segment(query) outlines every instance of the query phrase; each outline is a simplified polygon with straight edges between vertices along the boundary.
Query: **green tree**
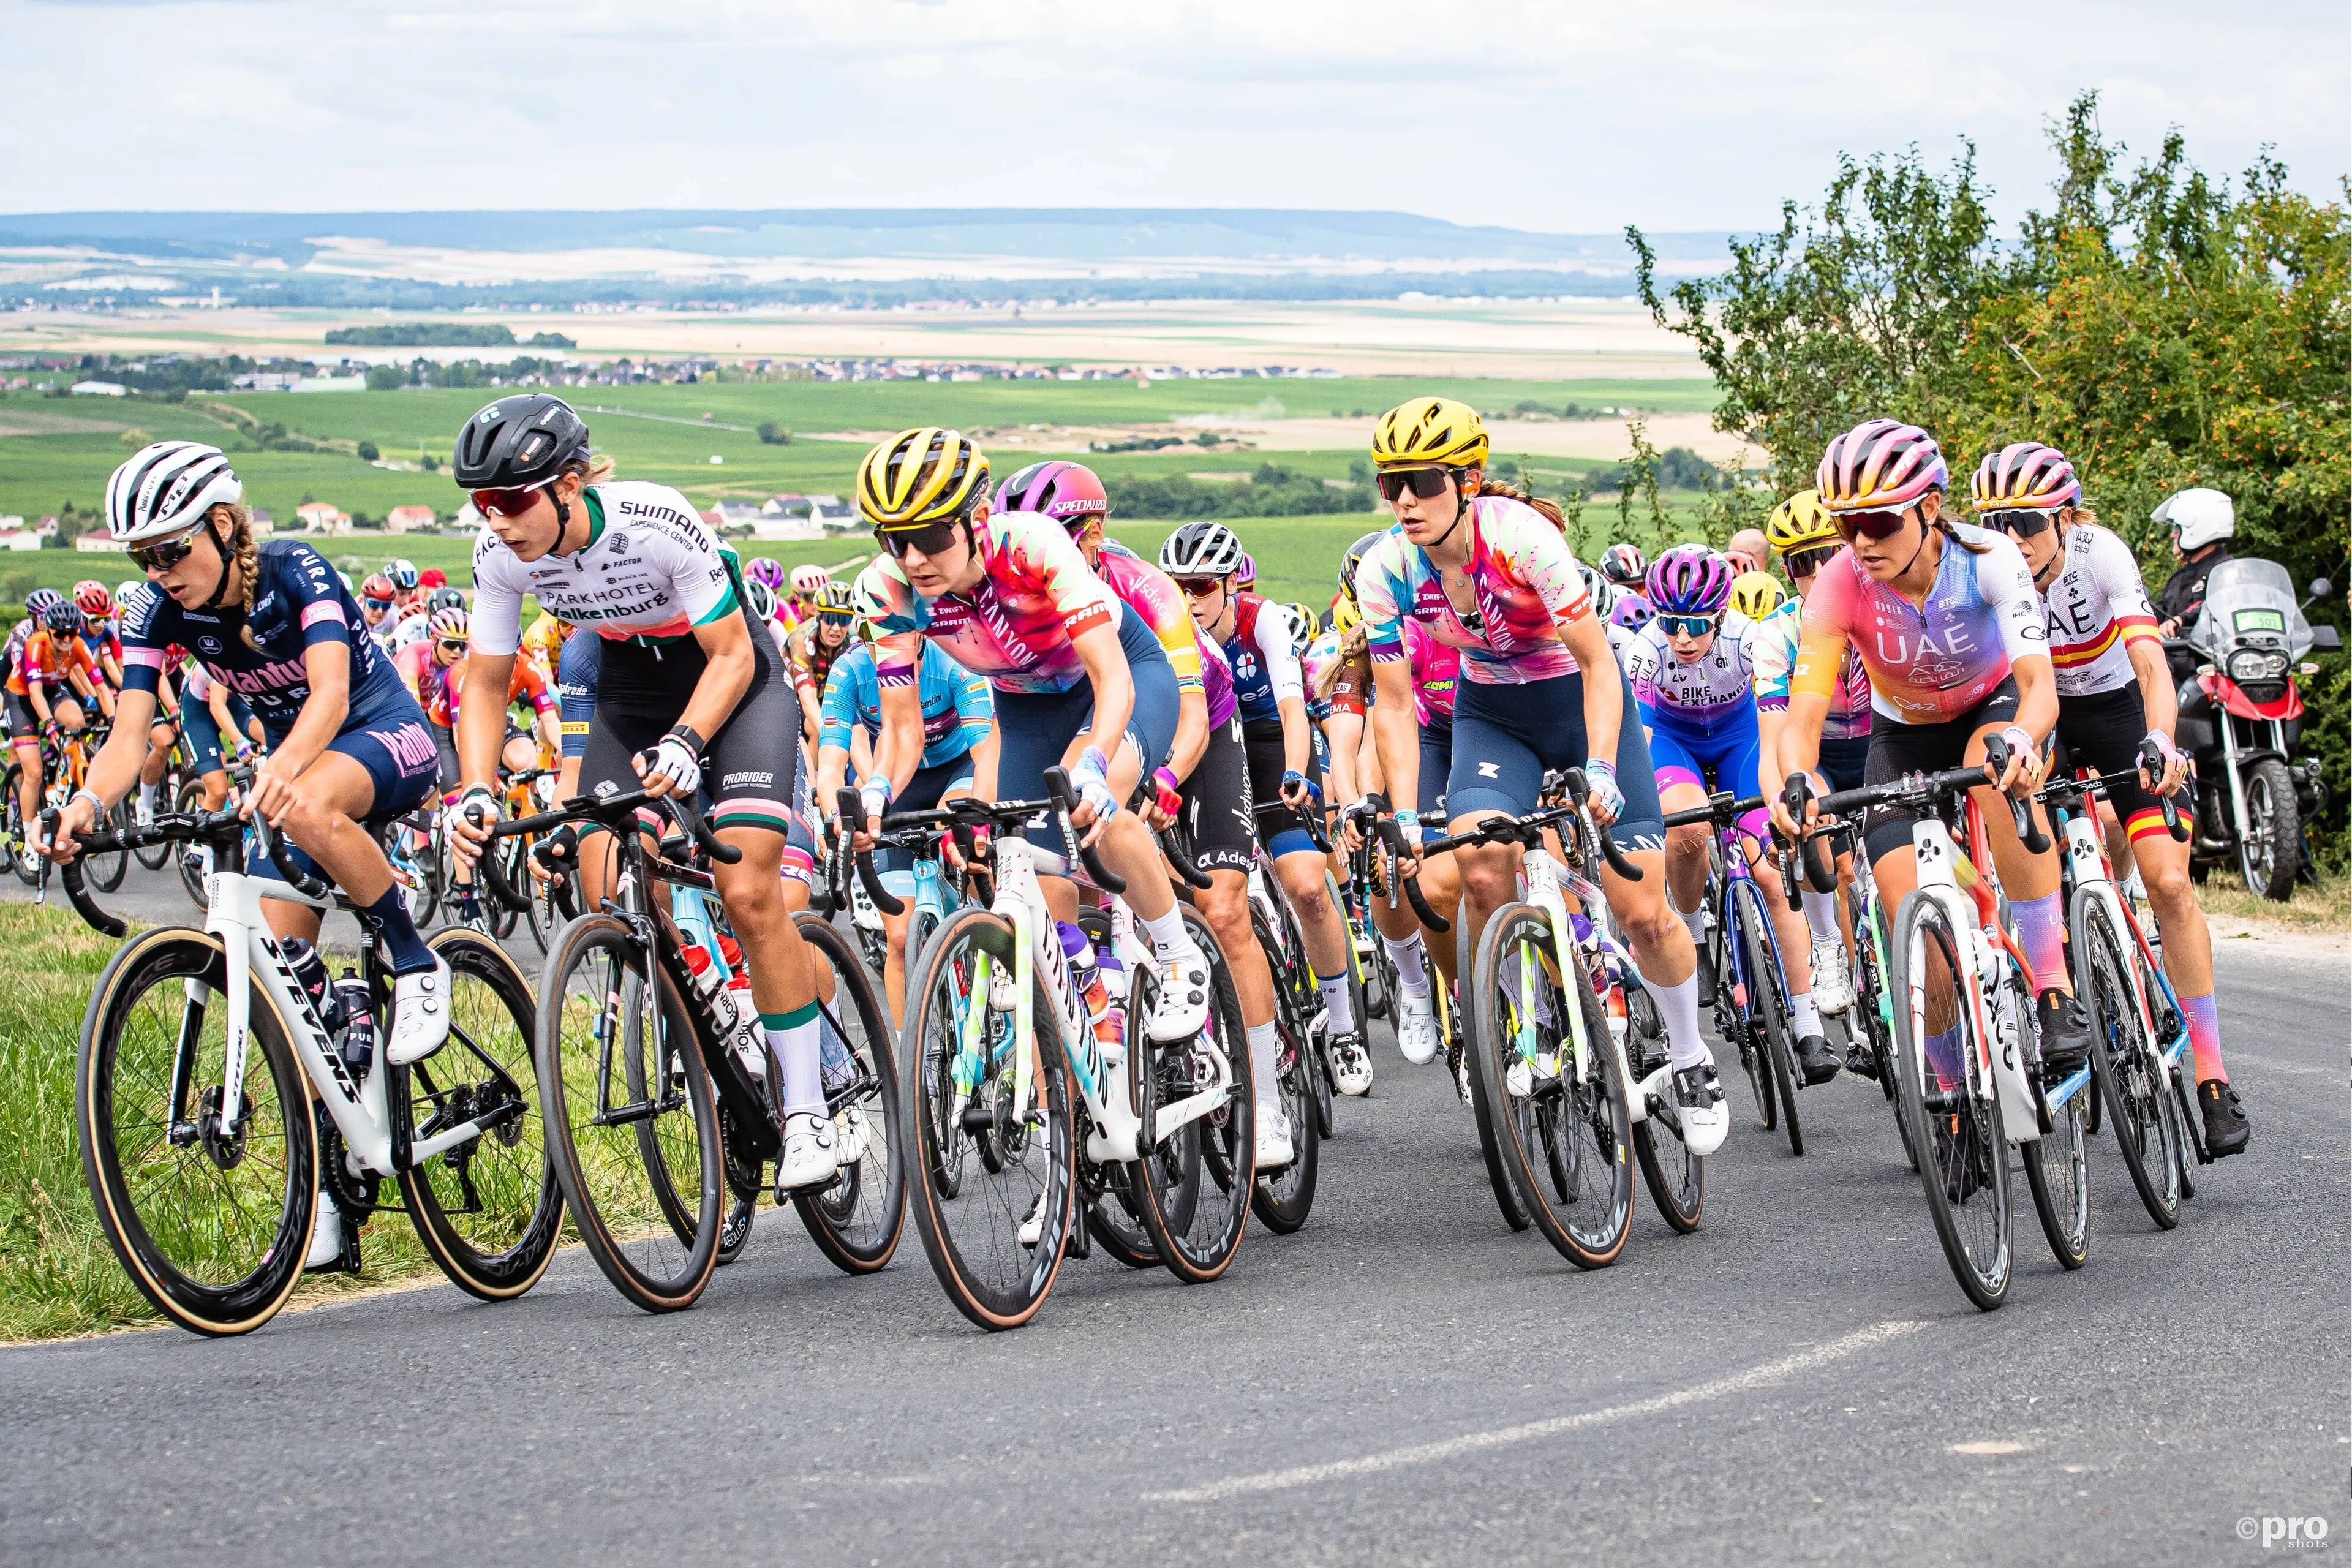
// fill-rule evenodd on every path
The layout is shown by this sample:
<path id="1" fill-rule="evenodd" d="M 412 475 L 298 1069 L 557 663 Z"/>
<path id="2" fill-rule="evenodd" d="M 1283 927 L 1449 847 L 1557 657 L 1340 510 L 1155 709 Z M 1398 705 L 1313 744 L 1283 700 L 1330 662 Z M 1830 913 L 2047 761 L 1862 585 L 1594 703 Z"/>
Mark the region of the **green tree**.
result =
<path id="1" fill-rule="evenodd" d="M 380 450 L 373 442 L 362 440 L 355 445 L 355 454 L 361 460 L 371 463 L 377 461 L 381 456 Z"/>
<path id="2" fill-rule="evenodd" d="M 148 432 L 134 427 L 123 430 L 119 437 L 120 444 L 127 450 L 135 452 L 151 444 L 153 439 Z"/>
<path id="3" fill-rule="evenodd" d="M 399 365 L 373 365 L 366 374 L 366 386 L 369 391 L 386 391 L 397 389 L 408 384 L 408 373 Z"/>

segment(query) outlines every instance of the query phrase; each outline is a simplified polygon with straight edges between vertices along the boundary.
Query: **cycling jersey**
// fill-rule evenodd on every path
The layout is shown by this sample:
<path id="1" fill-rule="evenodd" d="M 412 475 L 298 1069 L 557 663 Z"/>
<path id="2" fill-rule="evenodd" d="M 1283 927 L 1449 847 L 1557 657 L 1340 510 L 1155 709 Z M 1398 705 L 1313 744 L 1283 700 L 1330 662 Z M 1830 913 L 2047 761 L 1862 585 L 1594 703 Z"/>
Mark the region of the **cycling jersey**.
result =
<path id="1" fill-rule="evenodd" d="M 988 681 L 963 669 L 935 645 L 927 645 L 919 679 L 926 744 L 919 766 L 930 770 L 967 754 L 985 737 L 993 721 L 993 698 Z M 820 745 L 850 750 L 853 727 L 863 728 L 870 740 L 878 741 L 881 733 L 880 688 L 872 650 L 856 644 L 834 664 L 823 695 Z M 917 809 L 901 801 L 898 809 Z"/>
<path id="2" fill-rule="evenodd" d="M 650 643 L 676 642 L 738 610 L 739 601 L 729 562 L 709 527 L 681 495 L 667 487 L 636 480 L 588 486 L 582 496 L 589 524 L 589 541 L 567 555 L 551 554 L 526 564 L 485 525 L 473 552 L 476 594 L 471 614 L 472 646 L 492 655 L 517 653 L 520 641 L 520 609 L 525 595 L 535 596 L 544 610 L 613 639 L 636 637 Z"/>
<path id="3" fill-rule="evenodd" d="M 566 635 L 567 626 L 559 616 L 542 613 L 521 636 L 520 652 L 527 658 L 537 664 L 543 675 L 552 676 Z"/>
<path id="4" fill-rule="evenodd" d="M 1104 540 L 1094 570 L 1104 584 L 1139 616 L 1167 654 L 1181 692 L 1204 689 L 1201 650 L 1203 639 L 1190 613 L 1185 597 L 1171 576 L 1115 541 Z"/>
<path id="5" fill-rule="evenodd" d="M 935 639 L 961 667 L 988 679 L 998 691 L 1058 695 L 1086 682 L 1086 672 L 1075 639 L 1097 626 L 1118 626 L 1121 602 L 1086 564 L 1083 555 L 1058 522 L 1034 512 L 1003 511 L 971 525 L 971 531 L 983 573 L 971 591 L 928 599 L 915 592 L 897 561 L 885 552 L 865 568 L 856 582 L 856 598 L 875 632 L 877 678 L 884 687 L 915 684 L 922 643 Z"/>
<path id="6" fill-rule="evenodd" d="M 1802 600 L 1791 598 L 1757 623 L 1749 642 L 1757 708 L 1763 712 L 1785 712 L 1802 629 Z M 1870 679 L 1857 649 L 1849 643 L 1832 692 L 1830 710 L 1822 728 L 1823 740 L 1850 740 L 1870 734 L 1872 710 Z"/>
<path id="7" fill-rule="evenodd" d="M 1440 641 L 1462 651 L 1461 674 L 1474 684 L 1530 682 L 1577 673 L 1578 666 L 1559 639 L 1559 629 L 1591 615 L 1591 602 L 1574 559 L 1559 530 L 1532 507 L 1508 497 L 1486 496 L 1473 500 L 1468 520 L 1470 556 L 1464 574 L 1474 605 L 1466 616 L 1453 606 L 1434 563 L 1398 529 L 1378 540 L 1358 565 L 1357 588 L 1375 663 L 1406 658 L 1401 628 L 1406 619 L 1421 622 Z"/>
<path id="8" fill-rule="evenodd" d="M 1924 604 L 1916 606 L 1890 586 L 1871 579 L 1849 549 L 1843 549 L 1823 567 L 1802 612 L 1802 634 L 1790 683 L 1791 693 L 1830 698 L 1836 689 L 1848 643 L 1858 650 L 1871 682 L 1874 711 L 1895 724 L 1940 723 L 1975 708 L 2008 677 L 2014 659 L 2048 653 L 2042 603 L 2021 552 L 2005 535 L 1964 523 L 1946 541 L 1936 578 Z"/>
<path id="9" fill-rule="evenodd" d="M 101 678 L 99 663 L 86 641 L 79 637 L 60 637 L 45 627 L 36 630 L 16 649 L 6 673 L 6 691 L 17 697 L 27 697 L 36 684 L 43 689 L 45 695 L 53 698 L 77 673 L 94 686 Z"/>
<path id="10" fill-rule="evenodd" d="M 429 669 L 433 693 L 425 706 L 428 717 L 439 727 L 455 729 L 466 680 L 467 660 Z M 537 665 L 530 658 L 517 658 L 512 666 L 506 705 L 510 706 L 528 702 L 536 714 L 555 713 L 558 705 Z"/>
<path id="11" fill-rule="evenodd" d="M 1244 722 L 1279 721 L 1279 701 L 1303 696 L 1303 679 L 1286 618 L 1270 600 L 1245 590 L 1234 594 L 1234 630 L 1222 646 L 1232 672 L 1239 712 Z"/>
<path id="12" fill-rule="evenodd" d="M 1737 610 L 1725 610 L 1709 648 L 1696 659 L 1685 662 L 1675 655 L 1664 630 L 1654 619 L 1629 642 L 1623 666 L 1645 724 L 1693 735 L 1706 735 L 1731 729 L 1754 727 L 1753 660 L 1750 644 L 1756 625 Z"/>
<path id="13" fill-rule="evenodd" d="M 386 634 L 377 639 L 395 656 L 408 648 L 430 642 L 430 616 L 420 605 L 404 612 L 398 612 L 386 622 Z"/>
<path id="14" fill-rule="evenodd" d="M 2137 679 L 2127 648 L 2134 640 L 2158 638 L 2156 617 L 2135 557 L 2127 545 L 2114 532 L 2095 525 L 2079 522 L 2066 531 L 2056 572 L 2043 594 L 2047 634 L 2057 693 L 2062 700 L 2118 690 Z"/>
<path id="15" fill-rule="evenodd" d="M 854 633 L 845 635 L 840 643 L 827 648 L 816 636 L 821 618 L 813 616 L 781 645 L 787 653 L 795 687 L 806 692 L 812 700 L 820 700 L 837 661 L 850 649 L 860 645 Z"/>

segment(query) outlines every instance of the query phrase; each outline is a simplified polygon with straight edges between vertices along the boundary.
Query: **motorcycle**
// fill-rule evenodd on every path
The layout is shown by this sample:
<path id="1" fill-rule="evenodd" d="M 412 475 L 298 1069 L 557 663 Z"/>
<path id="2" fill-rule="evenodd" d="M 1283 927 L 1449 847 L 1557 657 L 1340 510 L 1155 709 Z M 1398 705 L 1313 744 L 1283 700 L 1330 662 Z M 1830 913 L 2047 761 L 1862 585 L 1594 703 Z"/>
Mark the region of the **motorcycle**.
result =
<path id="1" fill-rule="evenodd" d="M 2285 901 L 2308 859 L 2302 825 L 2326 808 L 2326 792 L 2317 759 L 2293 760 L 2305 710 L 2295 677 L 2310 678 L 2319 667 L 2303 660 L 2310 651 L 2339 651 L 2344 645 L 2335 626 L 2309 625 L 2284 567 L 2264 560 L 2235 559 L 2217 564 L 2208 581 L 2204 605 L 2186 637 L 2166 640 L 2179 684 L 2179 745 L 2196 761 L 2197 805 L 2191 873 L 2200 880 L 2234 857 L 2248 889 L 2269 900 Z M 2333 586 L 2324 577 L 2311 582 L 2308 602 L 2326 599 Z"/>

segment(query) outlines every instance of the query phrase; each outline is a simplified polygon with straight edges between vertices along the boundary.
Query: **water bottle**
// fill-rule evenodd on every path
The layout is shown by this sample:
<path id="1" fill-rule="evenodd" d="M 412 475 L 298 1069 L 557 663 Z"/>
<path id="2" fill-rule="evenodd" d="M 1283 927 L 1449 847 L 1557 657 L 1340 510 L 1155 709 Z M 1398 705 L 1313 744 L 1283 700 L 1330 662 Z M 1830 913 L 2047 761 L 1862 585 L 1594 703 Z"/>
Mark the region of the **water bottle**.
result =
<path id="1" fill-rule="evenodd" d="M 340 999 L 331 988 L 327 968 L 312 944 L 301 939 L 289 939 L 280 945 L 285 963 L 299 989 L 308 995 L 324 1028 L 331 1035 L 341 1026 Z"/>
<path id="2" fill-rule="evenodd" d="M 683 944 L 683 952 L 692 977 L 692 990 L 714 1022 L 719 1037 L 723 1040 L 734 1035 L 737 1020 L 735 1001 L 725 983 L 724 974 L 709 950 L 698 943 L 689 942 Z"/>
<path id="3" fill-rule="evenodd" d="M 1104 1005 L 1095 1026 L 1096 1036 L 1110 1060 L 1123 1060 L 1128 986 L 1126 965 L 1114 946 L 1106 947 L 1097 956 L 1097 968 L 1098 982 L 1104 994 Z"/>
<path id="4" fill-rule="evenodd" d="M 1079 999 L 1087 1020 L 1099 1022 L 1108 1011 L 1108 995 L 1091 942 L 1081 929 L 1068 922 L 1055 921 L 1067 967 L 1072 993 Z"/>
<path id="5" fill-rule="evenodd" d="M 375 1046 L 375 1030 L 367 983 L 347 966 L 333 988 L 333 1006 L 341 1016 L 343 1033 L 338 1050 L 346 1069 L 354 1079 L 363 1078 L 372 1068 Z"/>

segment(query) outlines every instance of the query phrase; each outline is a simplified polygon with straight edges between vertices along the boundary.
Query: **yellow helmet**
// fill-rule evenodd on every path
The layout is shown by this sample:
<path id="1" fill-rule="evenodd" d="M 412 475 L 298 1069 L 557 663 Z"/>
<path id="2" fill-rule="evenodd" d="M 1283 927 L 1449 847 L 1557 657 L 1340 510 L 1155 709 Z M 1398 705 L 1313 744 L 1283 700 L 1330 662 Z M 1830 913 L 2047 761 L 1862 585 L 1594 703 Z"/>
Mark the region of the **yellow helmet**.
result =
<path id="1" fill-rule="evenodd" d="M 1783 556 L 1799 550 L 1822 545 L 1836 545 L 1843 543 L 1826 509 L 1821 503 L 1818 490 L 1810 489 L 1796 492 L 1774 508 L 1764 531 L 1775 556 Z"/>
<path id="2" fill-rule="evenodd" d="M 1772 613 L 1786 599 L 1786 592 L 1779 579 L 1763 571 L 1751 571 L 1738 575 L 1732 584 L 1729 604 L 1732 608 L 1751 620 L 1759 620 Z"/>
<path id="3" fill-rule="evenodd" d="M 1370 451 L 1376 466 L 1383 468 L 1407 467 L 1484 468 L 1489 452 L 1488 437 L 1478 412 L 1465 404 L 1444 397 L 1429 397 L 1403 404 L 1384 414 L 1376 426 Z"/>
<path id="4" fill-rule="evenodd" d="M 1362 614 L 1359 605 L 1352 596 L 1343 593 L 1335 598 L 1331 607 L 1331 616 L 1333 628 L 1344 636 L 1361 623 Z"/>
<path id="5" fill-rule="evenodd" d="M 920 427 L 906 430 L 871 448 L 862 462 L 857 474 L 857 505 L 866 521 L 884 529 L 908 529 L 961 515 L 975 500 L 986 498 L 989 475 L 988 460 L 961 432 L 940 427 Z"/>

